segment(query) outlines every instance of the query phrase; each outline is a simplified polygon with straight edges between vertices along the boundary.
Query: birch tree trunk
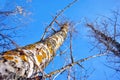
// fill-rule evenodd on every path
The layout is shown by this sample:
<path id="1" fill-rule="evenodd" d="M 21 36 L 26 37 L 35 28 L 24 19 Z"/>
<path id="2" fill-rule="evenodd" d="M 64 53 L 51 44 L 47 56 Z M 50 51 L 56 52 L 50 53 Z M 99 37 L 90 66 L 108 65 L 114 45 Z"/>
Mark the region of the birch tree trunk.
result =
<path id="1" fill-rule="evenodd" d="M 0 79 L 5 80 L 10 80 L 8 79 L 17 80 L 15 76 L 11 76 L 14 74 L 18 76 L 24 77 L 26 78 L 30 78 L 35 77 L 35 75 L 39 72 L 41 72 L 42 73 L 45 68 L 50 62 L 54 57 L 55 55 L 56 50 L 61 46 L 65 39 L 68 31 L 68 24 L 66 23 L 62 25 L 60 30 L 59 31 L 55 33 L 51 36 L 42 41 L 39 41 L 33 44 L 28 45 L 17 49 L 7 51 L 1 54 L 0 61 Z"/>

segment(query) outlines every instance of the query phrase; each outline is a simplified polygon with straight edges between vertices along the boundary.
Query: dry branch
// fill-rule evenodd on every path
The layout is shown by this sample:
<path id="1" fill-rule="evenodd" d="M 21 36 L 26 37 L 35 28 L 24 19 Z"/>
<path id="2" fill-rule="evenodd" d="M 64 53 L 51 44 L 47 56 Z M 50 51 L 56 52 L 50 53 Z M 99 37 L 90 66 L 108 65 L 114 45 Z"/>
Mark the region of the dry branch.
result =
<path id="1" fill-rule="evenodd" d="M 84 58 L 74 62 L 62 67 L 63 68 L 61 68 L 57 70 L 53 71 L 50 73 L 46 75 L 43 76 L 46 78 L 48 78 L 58 73 L 61 73 L 70 68 L 77 64 L 78 64 L 91 59 L 94 58 L 106 55 L 108 54 L 107 50 L 105 53 L 95 54 L 97 55 L 90 56 L 86 58 Z"/>

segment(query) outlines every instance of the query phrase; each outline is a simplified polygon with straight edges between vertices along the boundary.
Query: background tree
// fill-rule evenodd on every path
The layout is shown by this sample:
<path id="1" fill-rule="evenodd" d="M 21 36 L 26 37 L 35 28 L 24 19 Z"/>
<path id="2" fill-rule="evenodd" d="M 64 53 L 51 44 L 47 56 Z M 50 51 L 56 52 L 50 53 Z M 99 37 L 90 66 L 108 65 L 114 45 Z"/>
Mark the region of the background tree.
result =
<path id="1" fill-rule="evenodd" d="M 119 62 L 120 56 L 120 50 L 119 46 L 120 48 L 119 37 L 120 37 L 119 34 L 120 30 L 119 32 L 119 20 L 120 16 L 119 14 L 119 10 L 115 10 L 113 11 L 112 12 L 113 16 L 109 17 L 105 16 L 102 15 L 99 21 L 99 19 L 98 19 L 95 21 L 91 23 L 87 22 L 87 27 L 91 29 L 93 35 L 91 36 L 96 40 L 93 42 L 99 43 L 94 47 L 98 47 L 99 45 L 99 49 L 97 49 L 101 52 L 108 51 L 108 54 L 106 55 L 107 57 L 107 61 L 108 61 L 105 65 L 110 68 L 115 70 L 117 73 L 118 75 L 120 71 L 119 65 L 120 66 Z"/>

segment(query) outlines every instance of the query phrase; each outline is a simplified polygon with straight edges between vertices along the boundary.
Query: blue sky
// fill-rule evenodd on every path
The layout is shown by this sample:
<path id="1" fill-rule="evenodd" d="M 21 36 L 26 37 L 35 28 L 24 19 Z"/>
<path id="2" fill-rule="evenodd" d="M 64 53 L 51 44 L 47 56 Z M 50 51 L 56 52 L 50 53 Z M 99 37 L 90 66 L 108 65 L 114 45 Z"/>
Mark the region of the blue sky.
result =
<path id="1" fill-rule="evenodd" d="M 31 25 L 32 26 L 28 26 L 28 30 L 30 34 L 31 35 L 30 37 L 28 34 L 28 43 L 30 43 L 39 40 L 42 33 L 43 33 L 44 29 L 49 23 L 52 19 L 52 15 L 53 17 L 56 13 L 57 12 L 62 9 L 69 3 L 73 0 L 66 0 L 68 1 L 62 0 L 54 0 L 47 2 L 49 1 L 43 0 L 35 0 L 30 4 L 32 4 L 33 16 L 32 14 L 33 19 L 33 23 L 31 23 Z M 108 16 L 110 15 L 111 10 L 118 8 L 119 8 L 120 4 L 119 3 L 120 1 L 116 0 L 80 0 L 70 8 L 68 10 L 67 9 L 63 15 L 71 20 L 75 22 L 80 22 L 78 21 L 83 20 L 84 17 L 86 17 L 90 20 L 94 20 L 100 14 Z M 74 35 L 77 36 L 74 40 L 73 44 L 74 48 L 73 49 L 75 57 L 76 60 L 82 58 L 86 57 L 93 54 L 94 54 L 98 53 L 94 51 L 90 53 L 88 52 L 91 48 L 90 42 L 88 38 L 86 38 L 86 28 L 85 28 L 83 23 L 79 24 L 81 25 L 76 26 L 77 29 L 80 34 L 76 35 L 78 34 Z M 96 68 L 95 69 L 94 73 L 87 79 L 89 80 L 106 80 L 107 77 L 108 79 L 109 80 L 115 80 L 115 77 L 111 77 L 113 76 L 115 72 L 112 70 L 104 66 L 103 63 L 105 63 L 105 57 L 101 57 L 103 58 L 98 58 L 90 60 L 91 61 L 87 61 L 83 64 L 85 64 L 85 68 L 92 67 Z M 58 65 L 52 65 L 57 67 L 53 69 L 55 69 L 63 65 L 64 64 L 58 64 L 56 63 L 60 63 L 61 59 L 62 58 L 56 57 L 54 63 Z M 56 79 L 56 80 L 60 80 L 64 78 L 64 76 L 61 76 Z M 50 65 L 47 70 L 46 72 L 49 71 L 49 67 L 51 67 L 51 65 Z M 32 36 L 34 36 L 32 39 L 31 41 L 31 37 Z M 75 44 L 78 43 L 80 44 Z M 106 72 L 106 76 L 105 74 Z M 78 75 L 80 75 L 79 73 Z M 31 30 L 30 28 L 31 27 Z M 26 42 L 25 43 L 26 45 Z"/>
<path id="2" fill-rule="evenodd" d="M 73 45 L 73 49 L 75 58 L 75 60 L 83 58 L 93 54 L 95 54 L 98 52 L 94 51 L 90 53 L 89 51 L 92 47 L 90 41 L 86 36 L 87 32 L 86 27 L 85 29 L 83 22 L 85 21 L 82 21 L 84 17 L 86 17 L 91 21 L 93 20 L 101 14 L 103 15 L 110 16 L 110 14 L 111 10 L 116 9 L 120 7 L 120 1 L 118 0 L 80 0 L 76 3 L 70 8 L 64 12 L 63 16 L 67 17 L 68 18 L 72 21 L 77 23 L 77 22 L 81 21 L 81 23 L 80 24 L 76 26 L 76 28 L 80 34 L 75 34 Z M 27 44 L 33 43 L 39 40 L 40 40 L 41 37 L 43 32 L 44 32 L 45 27 L 49 24 L 52 19 L 52 16 L 56 16 L 55 15 L 59 10 L 63 9 L 66 5 L 72 1 L 73 0 L 37 0 L 33 0 L 30 4 L 29 9 L 32 13 L 31 17 L 30 15 L 31 20 L 29 24 L 20 31 L 20 35 L 24 36 L 17 39 L 16 40 L 19 45 L 23 46 Z M 115 78 L 113 76 L 115 72 L 112 70 L 104 66 L 103 63 L 105 63 L 105 57 L 101 57 L 103 58 L 98 58 L 90 60 L 91 61 L 86 61 L 84 64 L 86 68 L 90 67 L 91 66 L 95 68 L 95 70 L 93 74 L 92 73 L 88 79 L 89 80 L 107 80 L 106 78 L 107 75 L 108 80 L 115 80 Z M 0 9 L 2 9 L 5 7 L 4 2 L 6 0 L 0 0 Z M 56 57 L 58 58 L 56 59 L 55 57 L 56 62 L 53 63 L 59 63 L 61 58 Z M 65 76 L 62 76 L 58 78 L 55 80 L 60 80 Z M 56 64 L 58 65 L 53 65 L 60 67 L 60 65 Z M 63 44 L 66 45 L 67 43 Z M 19 5 L 21 5 L 20 2 Z M 23 0 L 19 0 L 21 1 Z M 106 76 L 105 75 L 106 72 Z M 48 70 L 49 72 L 49 69 Z"/>
<path id="3" fill-rule="evenodd" d="M 44 29 L 49 23 L 52 19 L 52 15 L 53 16 L 59 11 L 63 8 L 69 3 L 73 0 L 66 1 L 62 0 L 59 0 L 61 1 L 55 0 L 48 2 L 45 0 L 44 1 L 38 0 L 34 0 L 36 1 L 32 1 L 31 6 L 30 6 L 32 10 L 32 15 L 31 17 L 33 21 L 31 22 L 26 30 L 31 33 L 30 34 L 31 35 L 35 37 L 34 40 L 30 40 L 30 42 L 35 40 L 36 42 L 39 38 L 37 37 L 40 37 L 43 32 Z M 110 10 L 118 8 L 119 4 L 117 3 L 120 3 L 116 0 L 91 0 L 93 1 L 89 0 L 80 0 L 70 8 L 68 10 L 67 9 L 63 15 L 68 18 L 75 22 L 79 22 L 81 20 L 85 17 L 86 17 L 90 20 L 94 20 L 99 14 L 105 15 L 109 15 L 110 14 Z M 36 34 L 33 33 L 36 32 Z M 26 35 L 28 34 L 24 34 Z M 30 36 L 29 38 L 31 38 Z M 29 36 L 29 33 L 28 35 Z"/>

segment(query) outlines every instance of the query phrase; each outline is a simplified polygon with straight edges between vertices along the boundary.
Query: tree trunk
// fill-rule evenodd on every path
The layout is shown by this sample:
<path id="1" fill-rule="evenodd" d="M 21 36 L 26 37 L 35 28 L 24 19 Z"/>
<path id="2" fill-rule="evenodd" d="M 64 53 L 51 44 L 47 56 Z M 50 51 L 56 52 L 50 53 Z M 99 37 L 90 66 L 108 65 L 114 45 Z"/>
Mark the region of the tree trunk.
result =
<path id="1" fill-rule="evenodd" d="M 15 74 L 15 75 L 27 78 L 31 78 L 36 76 L 35 75 L 39 72 L 43 73 L 44 68 L 48 65 L 53 58 L 54 58 L 56 50 L 61 46 L 66 37 L 68 30 L 68 24 L 66 23 L 64 24 L 63 24 L 60 30 L 51 36 L 42 41 L 39 41 L 33 44 L 28 45 L 20 48 L 4 52 L 5 53 L 2 53 L 0 60 L 0 79 L 5 80 L 10 80 L 8 79 L 16 80 L 14 79 L 18 80 L 19 79 L 15 76 L 12 75 Z"/>

